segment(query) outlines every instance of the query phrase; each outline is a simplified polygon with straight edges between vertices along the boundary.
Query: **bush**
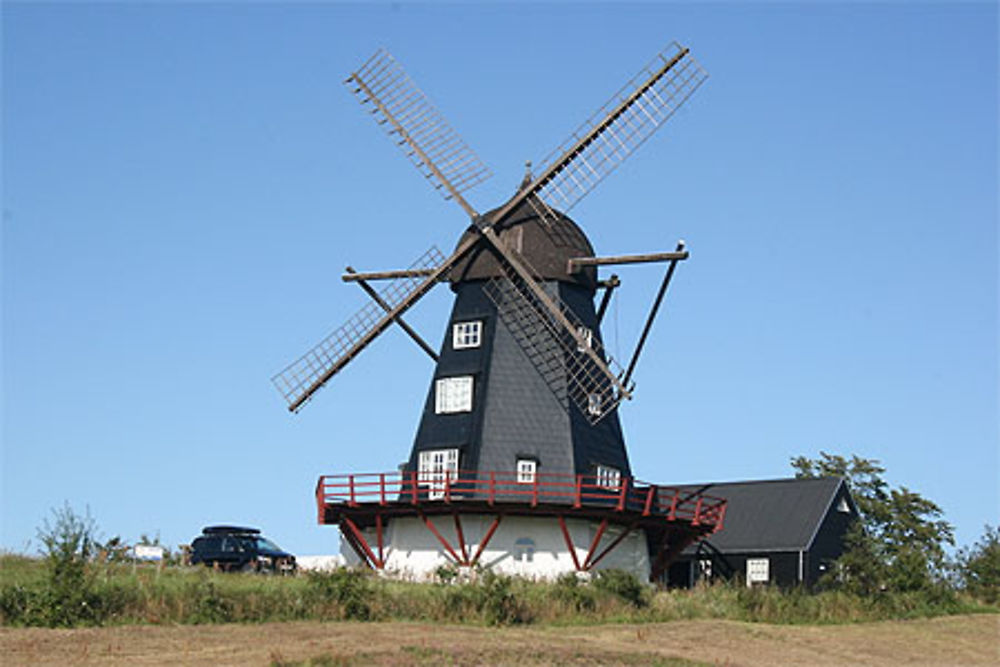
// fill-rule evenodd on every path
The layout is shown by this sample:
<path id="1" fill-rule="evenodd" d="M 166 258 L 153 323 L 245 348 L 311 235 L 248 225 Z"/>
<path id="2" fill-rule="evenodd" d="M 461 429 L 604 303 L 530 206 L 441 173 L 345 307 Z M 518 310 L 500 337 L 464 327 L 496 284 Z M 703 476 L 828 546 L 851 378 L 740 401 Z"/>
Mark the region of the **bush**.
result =
<path id="1" fill-rule="evenodd" d="M 593 584 L 597 590 L 609 593 L 637 608 L 646 607 L 648 603 L 645 587 L 634 574 L 617 569 L 599 570 Z"/>
<path id="2" fill-rule="evenodd" d="M 964 548 L 958 554 L 956 567 L 960 586 L 971 595 L 989 604 L 1000 604 L 1000 528 L 987 525 L 983 537 L 970 548 Z"/>
<path id="3" fill-rule="evenodd" d="M 559 577 L 553 585 L 553 597 L 565 604 L 578 613 L 594 611 L 596 604 L 596 597 L 593 589 L 583 584 L 574 572 L 570 572 Z"/>
<path id="4" fill-rule="evenodd" d="M 308 581 L 312 592 L 322 603 L 334 602 L 340 610 L 339 616 L 344 619 L 366 621 L 374 618 L 371 602 L 374 597 L 369 573 L 363 570 L 340 568 L 329 572 L 310 573 Z"/>

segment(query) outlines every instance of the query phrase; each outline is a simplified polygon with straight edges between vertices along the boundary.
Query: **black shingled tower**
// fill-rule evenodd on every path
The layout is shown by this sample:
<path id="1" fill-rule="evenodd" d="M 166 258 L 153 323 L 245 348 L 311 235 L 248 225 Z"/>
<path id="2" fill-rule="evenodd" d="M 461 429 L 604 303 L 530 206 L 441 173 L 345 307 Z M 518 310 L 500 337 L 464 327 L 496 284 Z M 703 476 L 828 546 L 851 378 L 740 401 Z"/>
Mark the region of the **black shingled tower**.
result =
<path id="1" fill-rule="evenodd" d="M 539 474 L 595 475 L 597 465 L 609 466 L 625 476 L 632 476 L 616 408 L 594 424 L 569 404 L 564 382 L 547 383 L 532 360 L 501 320 L 494 302 L 485 294 L 488 279 L 501 275 L 501 258 L 486 245 L 449 274 L 456 298 L 406 470 L 416 472 L 421 451 L 455 448 L 459 450 L 458 469 L 469 472 L 514 470 L 516 459 L 534 460 Z M 569 258 L 594 256 L 593 248 L 577 225 L 566 216 L 558 216 L 559 233 L 550 231 L 527 204 L 518 210 L 499 235 L 504 242 L 515 245 L 540 275 L 546 292 L 558 295 L 596 339 L 601 341 L 594 300 L 597 288 L 595 268 L 568 275 L 566 268 Z M 471 411 L 441 414 L 436 411 L 435 390 L 437 379 L 472 376 L 473 392 Z M 481 322 L 481 345 L 467 349 L 454 349 L 452 332 L 455 324 Z"/>

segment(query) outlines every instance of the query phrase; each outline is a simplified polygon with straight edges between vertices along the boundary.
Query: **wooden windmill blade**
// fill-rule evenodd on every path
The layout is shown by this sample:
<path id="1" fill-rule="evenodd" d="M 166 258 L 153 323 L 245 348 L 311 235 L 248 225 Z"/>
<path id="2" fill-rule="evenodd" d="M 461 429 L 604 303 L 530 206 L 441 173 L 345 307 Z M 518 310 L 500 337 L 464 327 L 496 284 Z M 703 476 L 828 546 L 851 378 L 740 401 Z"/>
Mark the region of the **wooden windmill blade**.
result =
<path id="1" fill-rule="evenodd" d="M 434 270 L 428 275 L 397 278 L 379 291 L 379 298 L 392 309 L 387 312 L 384 306 L 375 301 L 369 303 L 298 359 L 272 377 L 272 382 L 287 402 L 290 411 L 297 411 L 331 378 L 343 368 L 433 286 L 445 272 L 448 261 L 436 247 L 432 247 L 412 264 L 409 270 L 426 269 Z"/>
<path id="2" fill-rule="evenodd" d="M 445 198 L 456 200 L 471 217 L 476 218 L 478 214 L 460 193 L 489 178 L 491 172 L 446 122 L 441 115 L 387 51 L 380 50 L 345 81 L 364 106 L 369 104 L 377 123 L 386 127 L 389 134 L 398 137 L 397 143 L 417 168 Z M 297 411 L 328 381 L 442 279 L 475 245 L 477 239 L 470 239 L 446 259 L 436 248 L 432 248 L 414 263 L 409 270 L 423 269 L 423 274 L 396 278 L 372 301 L 302 356 L 271 379 L 286 400 L 291 411 Z"/>
<path id="3" fill-rule="evenodd" d="M 552 222 L 556 211 L 566 213 L 665 123 L 709 76 L 687 49 L 674 42 L 660 53 L 574 132 L 571 136 L 542 161 L 546 166 L 528 190 L 527 200 L 544 220 Z"/>
<path id="4" fill-rule="evenodd" d="M 622 370 L 612 358 L 604 353 L 598 340 L 583 324 L 570 307 L 555 294 L 546 292 L 535 278 L 540 273 L 532 268 L 525 257 L 505 244 L 495 244 L 505 260 L 500 263 L 504 275 L 491 278 L 483 289 L 497 308 L 501 320 L 529 358 L 544 380 L 560 399 L 565 394 L 593 424 L 599 421 L 624 399 L 630 396 L 630 391 L 621 380 Z M 486 229 L 484 236 L 493 240 L 495 233 Z"/>
<path id="5" fill-rule="evenodd" d="M 457 134 L 386 49 L 381 49 L 345 81 L 363 105 L 369 105 L 377 123 L 384 126 L 414 165 L 446 199 L 455 199 L 473 219 L 479 215 L 460 193 L 489 178 L 493 174 Z"/>

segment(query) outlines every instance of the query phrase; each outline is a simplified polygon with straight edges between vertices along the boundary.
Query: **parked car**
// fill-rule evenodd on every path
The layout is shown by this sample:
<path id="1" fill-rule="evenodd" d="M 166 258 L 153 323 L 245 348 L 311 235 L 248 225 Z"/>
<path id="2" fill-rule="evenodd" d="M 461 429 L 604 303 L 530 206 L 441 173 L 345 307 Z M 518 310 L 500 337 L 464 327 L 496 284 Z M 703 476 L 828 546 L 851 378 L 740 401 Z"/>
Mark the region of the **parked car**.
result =
<path id="1" fill-rule="evenodd" d="M 295 556 L 285 551 L 271 541 L 261 535 L 259 529 L 245 527 L 220 525 L 204 527 L 202 534 L 192 542 L 190 564 L 201 564 L 227 571 L 294 573 L 297 567 Z"/>

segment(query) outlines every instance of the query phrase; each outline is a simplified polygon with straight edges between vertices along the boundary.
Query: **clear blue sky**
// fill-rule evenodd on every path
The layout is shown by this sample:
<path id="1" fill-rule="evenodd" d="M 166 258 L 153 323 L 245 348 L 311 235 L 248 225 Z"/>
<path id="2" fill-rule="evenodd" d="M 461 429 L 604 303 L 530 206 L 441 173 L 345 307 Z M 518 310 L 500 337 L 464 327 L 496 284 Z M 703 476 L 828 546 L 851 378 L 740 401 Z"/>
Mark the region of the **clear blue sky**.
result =
<path id="1" fill-rule="evenodd" d="M 997 4 L 773 4 L 266 5 L 162 4 L 31 5 L 3 3 L 3 354 L 2 549 L 34 551 L 36 526 L 64 501 L 95 516 L 106 537 L 159 533 L 167 544 L 187 543 L 205 524 L 232 521 L 258 526 L 297 554 L 333 552 L 337 529 L 316 526 L 312 489 L 322 473 L 388 471 L 407 457 L 433 367 L 400 331 L 385 334 L 297 416 L 290 415 L 268 379 L 366 302 L 362 291 L 338 280 L 345 264 L 364 270 L 405 267 L 433 243 L 448 250 L 468 222 L 458 207 L 433 193 L 340 83 L 379 46 L 388 47 L 496 175 L 468 196 L 483 211 L 512 195 L 527 159 L 540 160 L 664 45 L 674 39 L 691 47 L 712 77 L 672 121 L 572 212 L 602 255 L 667 249 L 685 238 L 693 257 L 680 267 L 636 377 L 637 398 L 621 410 L 633 468 L 642 480 L 671 483 L 789 476 L 789 457 L 828 451 L 881 459 L 893 485 L 905 485 L 940 503 L 964 544 L 998 521 Z M 663 268 L 639 267 L 622 270 L 624 284 L 604 331 L 610 349 L 627 359 Z M 408 318 L 436 346 L 443 336 L 451 292 L 439 287 Z"/>

